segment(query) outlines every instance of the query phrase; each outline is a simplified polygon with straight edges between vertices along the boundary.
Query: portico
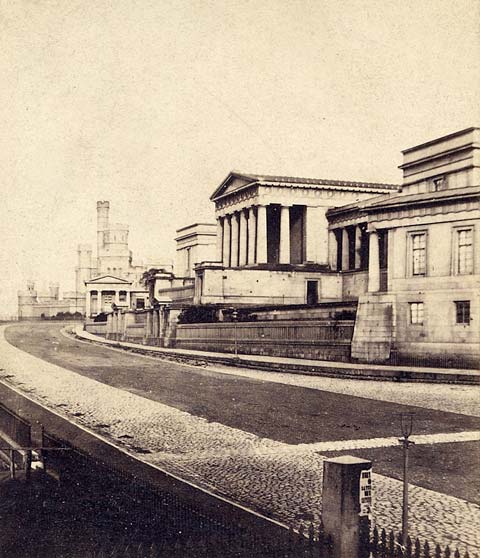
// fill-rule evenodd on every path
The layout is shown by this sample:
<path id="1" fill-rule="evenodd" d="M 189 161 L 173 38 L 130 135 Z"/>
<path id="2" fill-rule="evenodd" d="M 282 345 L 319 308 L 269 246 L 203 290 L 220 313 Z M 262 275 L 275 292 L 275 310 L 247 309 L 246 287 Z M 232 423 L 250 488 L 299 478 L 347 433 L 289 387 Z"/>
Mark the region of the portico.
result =
<path id="1" fill-rule="evenodd" d="M 147 291 L 138 289 L 133 287 L 132 282 L 116 277 L 107 275 L 107 276 L 98 277 L 85 282 L 86 288 L 86 317 L 94 316 L 102 312 L 111 312 L 113 304 L 120 309 L 125 309 L 138 308 L 143 307 L 147 297 Z"/>
<path id="2" fill-rule="evenodd" d="M 392 192 L 397 186 L 391 185 L 317 179 L 307 179 L 244 174 L 231 172 L 211 197 L 216 207 L 217 228 L 219 237 L 217 257 L 224 267 L 243 267 L 247 266 L 317 264 L 327 266 L 329 262 L 328 247 L 328 225 L 325 214 L 328 209 L 371 197 L 375 194 Z M 347 262 L 348 254 L 347 248 L 342 256 Z M 360 233 L 358 233 L 358 247 L 360 259 Z"/>

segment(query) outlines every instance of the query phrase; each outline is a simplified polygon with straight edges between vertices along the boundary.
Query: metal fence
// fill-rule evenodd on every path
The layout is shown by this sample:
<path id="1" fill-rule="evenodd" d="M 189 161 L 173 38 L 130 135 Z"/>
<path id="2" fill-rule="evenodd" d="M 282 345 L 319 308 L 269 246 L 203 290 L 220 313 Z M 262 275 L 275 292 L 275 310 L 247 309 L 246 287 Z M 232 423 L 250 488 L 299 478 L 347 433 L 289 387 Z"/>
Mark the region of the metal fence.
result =
<path id="1" fill-rule="evenodd" d="M 20 446 L 30 446 L 30 424 L 26 421 L 22 419 L 1 404 L 0 405 L 0 429 L 12 440 Z"/>
<path id="2" fill-rule="evenodd" d="M 354 322 L 349 320 L 340 321 L 310 320 L 287 321 L 273 320 L 274 321 L 232 323 L 182 324 L 177 326 L 176 343 L 177 348 L 208 350 L 249 354 L 337 360 L 349 361 L 351 340 L 353 335 Z"/>
<path id="3" fill-rule="evenodd" d="M 258 534 L 233 534 L 205 533 L 194 536 L 185 536 L 150 544 L 128 544 L 106 549 L 95 549 L 88 558 L 126 557 L 131 558 L 228 558 L 332 558 L 335 554 L 332 540 L 325 535 L 322 524 L 316 529 L 312 524 L 307 530 L 301 529 L 298 533 L 291 530 L 285 534 L 285 538 L 276 540 L 264 539 Z M 473 558 L 477 557 L 467 551 L 461 553 L 455 549 L 432 542 L 407 539 L 407 544 L 402 546 L 400 534 L 396 536 L 393 531 L 388 532 L 374 528 L 369 537 L 360 548 L 359 554 L 366 558 Z"/>
<path id="4" fill-rule="evenodd" d="M 385 529 L 379 530 L 376 526 L 373 530 L 369 548 L 372 558 L 474 558 L 478 555 L 470 555 L 468 551 L 461 553 L 456 547 L 453 551 L 448 545 L 442 547 L 439 543 L 425 541 L 422 542 L 417 538 L 413 540 L 409 537 L 407 538 L 406 545 L 402 545 L 402 538 L 400 533 L 396 535 L 392 530 L 387 533 Z"/>

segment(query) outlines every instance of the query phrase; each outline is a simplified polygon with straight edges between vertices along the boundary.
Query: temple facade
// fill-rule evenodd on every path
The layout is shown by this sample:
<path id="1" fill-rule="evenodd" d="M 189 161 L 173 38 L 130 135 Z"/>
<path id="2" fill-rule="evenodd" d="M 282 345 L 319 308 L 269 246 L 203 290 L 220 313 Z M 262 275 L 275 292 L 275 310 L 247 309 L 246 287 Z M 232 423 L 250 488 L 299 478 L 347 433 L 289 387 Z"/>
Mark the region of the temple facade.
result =
<path id="1" fill-rule="evenodd" d="M 210 198 L 215 204 L 217 227 L 217 249 L 215 261 L 203 262 L 196 267 L 195 303 L 258 304 L 300 304 L 339 299 L 340 285 L 336 274 L 330 274 L 329 238 L 328 223 L 326 216 L 328 209 L 336 206 L 365 200 L 376 194 L 385 194 L 399 189 L 398 185 L 331 180 L 255 175 L 231 172 Z"/>

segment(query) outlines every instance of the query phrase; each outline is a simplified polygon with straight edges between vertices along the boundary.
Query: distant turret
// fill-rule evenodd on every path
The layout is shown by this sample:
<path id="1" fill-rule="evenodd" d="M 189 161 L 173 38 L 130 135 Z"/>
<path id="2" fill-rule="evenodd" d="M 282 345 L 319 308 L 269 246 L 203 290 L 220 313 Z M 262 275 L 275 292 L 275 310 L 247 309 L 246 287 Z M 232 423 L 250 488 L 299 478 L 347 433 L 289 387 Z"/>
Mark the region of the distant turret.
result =
<path id="1" fill-rule="evenodd" d="M 101 256 L 103 253 L 103 249 L 105 245 L 106 239 L 106 233 L 109 227 L 109 201 L 98 201 L 97 204 L 97 256 Z"/>
<path id="2" fill-rule="evenodd" d="M 59 284 L 57 283 L 50 283 L 49 286 L 49 293 L 52 300 L 59 300 Z"/>
<path id="3" fill-rule="evenodd" d="M 78 264 L 75 270 L 76 276 L 76 291 L 79 293 L 85 293 L 85 281 L 91 280 L 92 276 L 93 263 L 92 260 L 92 249 L 91 245 L 87 244 L 79 244 L 77 248 L 78 260 Z"/>

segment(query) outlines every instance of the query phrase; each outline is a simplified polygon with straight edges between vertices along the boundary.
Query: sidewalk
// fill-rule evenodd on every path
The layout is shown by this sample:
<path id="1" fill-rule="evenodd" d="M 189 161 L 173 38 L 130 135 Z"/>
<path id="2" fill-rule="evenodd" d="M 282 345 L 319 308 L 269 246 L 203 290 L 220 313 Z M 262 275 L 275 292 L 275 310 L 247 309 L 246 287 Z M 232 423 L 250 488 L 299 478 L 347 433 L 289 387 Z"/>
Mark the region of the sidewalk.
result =
<path id="1" fill-rule="evenodd" d="M 74 334 L 81 339 L 128 349 L 133 351 L 157 355 L 195 360 L 206 360 L 210 362 L 263 370 L 345 378 L 385 380 L 395 381 L 447 383 L 458 384 L 480 385 L 480 370 L 464 369 L 446 369 L 397 365 L 393 366 L 387 365 L 352 363 L 254 355 L 242 355 L 235 356 L 230 353 L 218 353 L 193 350 L 164 348 L 134 343 L 111 340 L 86 332 L 80 324 L 74 327 Z"/>

